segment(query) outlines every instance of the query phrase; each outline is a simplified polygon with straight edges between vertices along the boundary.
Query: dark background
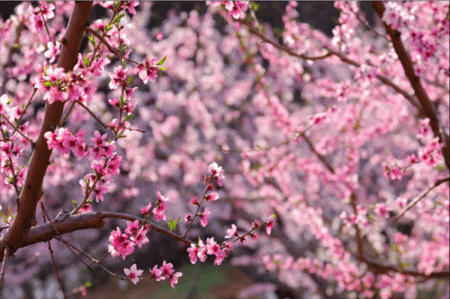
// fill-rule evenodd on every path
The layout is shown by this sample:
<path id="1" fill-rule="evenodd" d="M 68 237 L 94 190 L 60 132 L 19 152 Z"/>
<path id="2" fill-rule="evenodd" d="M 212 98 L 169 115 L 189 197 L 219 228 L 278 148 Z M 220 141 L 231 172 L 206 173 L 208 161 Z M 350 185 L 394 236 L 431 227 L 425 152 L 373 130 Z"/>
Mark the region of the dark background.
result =
<path id="1" fill-rule="evenodd" d="M 297 10 L 299 13 L 299 21 L 308 23 L 314 28 L 318 29 L 330 36 L 339 16 L 339 10 L 334 8 L 334 2 L 330 1 L 303 1 L 298 3 Z M 205 2 L 199 1 L 155 1 L 152 10 L 152 25 L 157 26 L 162 23 L 167 15 L 168 11 L 172 9 L 179 12 L 183 11 L 188 12 L 196 8 L 201 14 L 205 12 L 207 8 Z M 260 21 L 271 24 L 275 28 L 283 28 L 281 18 L 285 11 L 286 2 L 281 2 L 275 1 L 271 2 L 265 1 L 254 1 L 259 4 L 259 8 L 256 14 Z M 2 1 L 0 4 L 0 14 L 5 21 L 14 12 L 14 8 L 22 1 Z M 359 4 L 362 10 L 366 13 L 367 19 L 370 25 L 374 27 L 374 13 L 369 2 L 360 2 Z M 93 10 L 93 14 L 102 14 L 102 9 L 98 7 Z"/>

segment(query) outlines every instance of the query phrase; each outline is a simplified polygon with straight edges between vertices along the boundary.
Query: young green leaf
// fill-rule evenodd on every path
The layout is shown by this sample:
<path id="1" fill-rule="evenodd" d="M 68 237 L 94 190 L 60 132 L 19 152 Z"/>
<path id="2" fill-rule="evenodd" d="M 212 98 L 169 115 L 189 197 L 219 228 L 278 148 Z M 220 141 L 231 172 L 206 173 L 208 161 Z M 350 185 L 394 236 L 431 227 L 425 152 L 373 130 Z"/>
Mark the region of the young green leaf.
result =
<path id="1" fill-rule="evenodd" d="M 167 223 L 171 231 L 174 231 L 176 229 L 178 221 L 180 220 L 181 216 L 179 218 L 175 220 L 171 219 L 170 219 L 168 223 Z"/>
<path id="2" fill-rule="evenodd" d="M 159 65 L 157 66 L 164 64 L 165 60 L 166 62 L 167 56 L 164 56 L 161 60 L 156 63 L 156 65 Z"/>

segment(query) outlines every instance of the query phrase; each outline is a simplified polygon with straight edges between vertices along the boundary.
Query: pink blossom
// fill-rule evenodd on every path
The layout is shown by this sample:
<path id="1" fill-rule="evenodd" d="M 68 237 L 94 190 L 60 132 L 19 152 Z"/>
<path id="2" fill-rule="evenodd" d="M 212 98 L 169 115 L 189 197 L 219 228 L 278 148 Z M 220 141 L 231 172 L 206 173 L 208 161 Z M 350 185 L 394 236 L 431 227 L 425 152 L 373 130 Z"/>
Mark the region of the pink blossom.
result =
<path id="1" fill-rule="evenodd" d="M 158 70 L 155 65 L 156 65 L 156 59 L 147 60 L 149 59 L 145 57 L 144 61 L 135 68 L 135 74 L 138 74 L 139 78 L 145 83 L 147 83 L 149 79 L 151 82 L 155 82 L 158 77 L 157 72 L 159 71 Z"/>
<path id="2" fill-rule="evenodd" d="M 228 10 L 230 15 L 234 18 L 237 19 L 241 18 L 245 18 L 245 11 L 247 10 L 248 2 L 246 1 L 223 1 L 224 4 L 226 9 Z"/>
<path id="3" fill-rule="evenodd" d="M 389 216 L 389 212 L 385 203 L 377 203 L 375 209 L 377 213 L 378 214 L 383 218 L 388 218 Z"/>
<path id="4" fill-rule="evenodd" d="M 158 191 L 157 190 L 156 196 L 157 194 L 157 199 L 159 203 L 166 202 L 168 201 L 168 198 L 164 196 Z"/>
<path id="5" fill-rule="evenodd" d="M 52 42 L 48 42 L 47 45 L 48 50 L 45 53 L 44 51 L 44 56 L 48 58 L 49 58 L 49 62 L 52 63 L 55 61 L 57 56 L 59 55 L 61 47 L 61 43 L 60 42 L 56 42 L 54 45 Z"/>
<path id="6" fill-rule="evenodd" d="M 237 232 L 237 228 L 235 224 L 234 225 L 233 223 L 231 228 L 227 230 L 227 234 L 226 234 L 225 238 L 231 238 L 235 236 L 238 236 Z"/>
<path id="7" fill-rule="evenodd" d="M 201 239 L 198 244 L 197 255 L 201 262 L 205 262 L 205 261 L 207 257 L 207 248 L 206 243 L 205 245 Z"/>
<path id="8" fill-rule="evenodd" d="M 214 162 L 208 166 L 208 170 L 211 174 L 212 178 L 216 179 L 219 186 L 222 186 L 222 180 L 224 176 L 223 173 L 224 172 L 221 166 L 217 166 L 219 165 L 215 162 Z"/>
<path id="9" fill-rule="evenodd" d="M 271 231 L 274 226 L 274 224 L 275 224 L 273 219 L 272 219 L 270 220 L 269 220 L 266 226 L 266 232 L 269 236 L 271 233 Z"/>
<path id="10" fill-rule="evenodd" d="M 220 250 L 220 246 L 214 241 L 214 237 L 210 238 L 208 238 L 206 244 L 207 250 L 207 254 L 210 255 L 215 254 Z"/>
<path id="11" fill-rule="evenodd" d="M 79 209 L 79 213 L 81 214 L 84 213 L 93 212 L 92 207 L 92 205 L 90 204 L 86 204 L 84 205 Z"/>
<path id="12" fill-rule="evenodd" d="M 175 284 L 179 283 L 178 282 L 178 278 L 182 276 L 182 273 L 181 272 L 178 272 L 174 273 L 171 277 L 170 284 L 172 288 L 175 288 Z"/>
<path id="13" fill-rule="evenodd" d="M 192 220 L 193 218 L 194 217 L 190 214 L 186 214 L 184 218 L 184 220 L 186 223 Z"/>
<path id="14" fill-rule="evenodd" d="M 114 257 L 120 255 L 121 255 L 124 260 L 127 255 L 129 255 L 134 252 L 134 247 L 132 243 L 128 238 L 127 234 L 122 234 L 120 228 L 116 228 L 118 229 L 116 231 L 112 231 L 109 240 L 111 244 L 112 245 L 108 245 L 108 249 L 112 256 Z"/>
<path id="15" fill-rule="evenodd" d="M 189 204 L 193 205 L 197 205 L 199 204 L 198 200 L 196 196 L 195 196 L 191 197 L 191 198 L 189 202 Z"/>
<path id="16" fill-rule="evenodd" d="M 205 201 L 208 202 L 217 200 L 219 197 L 219 196 L 216 192 L 212 192 L 208 194 L 205 197 Z"/>
<path id="17" fill-rule="evenodd" d="M 191 244 L 191 246 L 186 250 L 188 251 L 190 260 L 192 264 L 195 264 L 197 261 L 198 255 L 197 257 L 198 251 L 198 249 L 196 244 Z"/>
<path id="18" fill-rule="evenodd" d="M 124 84 L 126 84 L 127 73 L 127 69 L 125 69 L 121 66 L 119 66 L 114 69 L 114 73 L 109 75 L 111 79 L 109 86 L 111 89 L 115 89 L 119 87 L 119 86 L 123 86 L 124 88 Z"/>
<path id="19" fill-rule="evenodd" d="M 133 264 L 130 269 L 124 268 L 124 271 L 125 273 L 130 279 L 134 284 L 137 284 L 139 280 L 139 278 L 142 274 L 145 271 L 141 270 L 138 270 L 136 264 Z"/>
<path id="20" fill-rule="evenodd" d="M 158 221 L 162 220 L 166 220 L 166 218 L 165 213 L 164 213 L 167 206 L 167 203 L 164 203 L 157 206 L 157 207 L 152 210 L 152 211 L 155 216 L 157 220 Z"/>
<path id="21" fill-rule="evenodd" d="M 103 195 L 104 194 L 108 192 L 108 188 L 106 188 L 105 184 L 103 184 L 99 181 L 96 188 L 94 189 L 94 193 L 96 197 L 96 202 L 100 201 L 99 200 L 103 201 L 104 200 Z"/>
<path id="22" fill-rule="evenodd" d="M 170 277 L 170 276 L 174 271 L 172 263 L 166 263 L 166 261 L 163 261 L 163 265 L 160 268 L 162 275 L 166 278 Z"/>
<path id="23" fill-rule="evenodd" d="M 145 216 L 148 214 L 151 208 L 152 204 L 150 203 L 145 207 L 140 209 L 141 213 Z"/>
<path id="24" fill-rule="evenodd" d="M 165 280 L 165 278 L 162 274 L 162 272 L 158 267 L 156 264 L 153 268 L 154 269 L 150 269 L 150 273 L 155 277 L 157 281 Z"/>
<path id="25" fill-rule="evenodd" d="M 201 226 L 206 227 L 208 223 L 208 218 L 210 217 L 211 213 L 209 208 L 207 208 L 203 211 L 204 212 L 200 214 L 200 220 L 201 218 L 200 222 Z"/>

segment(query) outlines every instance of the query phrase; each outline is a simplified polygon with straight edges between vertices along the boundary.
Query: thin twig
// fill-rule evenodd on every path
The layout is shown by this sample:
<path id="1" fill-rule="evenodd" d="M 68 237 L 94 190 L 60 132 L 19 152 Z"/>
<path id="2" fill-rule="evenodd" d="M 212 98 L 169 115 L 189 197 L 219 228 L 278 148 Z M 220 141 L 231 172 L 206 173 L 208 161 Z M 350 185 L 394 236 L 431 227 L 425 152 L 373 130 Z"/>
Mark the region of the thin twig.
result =
<path id="1" fill-rule="evenodd" d="M 39 11 L 43 20 L 46 31 L 49 37 L 49 39 L 53 44 L 53 40 L 48 28 L 46 20 L 42 9 L 39 1 L 37 1 L 37 3 L 39 7 Z"/>
<path id="2" fill-rule="evenodd" d="M 63 294 L 64 298 L 66 298 L 67 299 L 62 281 L 61 281 L 58 270 L 57 271 L 56 263 L 54 258 L 54 254 L 51 245 L 51 240 L 50 240 L 48 241 L 47 242 L 49 251 L 51 256 L 52 262 L 57 279 Z M 41 201 L 41 206 L 44 222 L 45 223 L 46 222 L 46 218 L 48 218 L 52 227 L 54 227 L 50 218 L 46 212 L 45 207 L 44 209 L 44 205 Z"/>
<path id="3" fill-rule="evenodd" d="M 78 100 L 74 102 L 78 103 L 81 106 L 96 120 L 105 128 L 108 128 L 108 126 L 103 123 L 89 108 L 79 101 Z"/>
<path id="4" fill-rule="evenodd" d="M 0 289 L 2 288 L 4 280 L 4 277 L 6 265 L 6 261 L 9 255 L 9 247 L 7 246 L 5 246 L 4 252 L 4 256 L 0 272 Z"/>
<path id="5" fill-rule="evenodd" d="M 432 190 L 441 184 L 445 182 L 446 182 L 450 181 L 450 176 L 443 179 L 441 179 L 437 181 L 420 195 L 411 201 L 405 209 L 398 215 L 391 220 L 391 224 L 395 223 L 401 217 L 408 211 L 413 207 L 422 199 Z"/>
<path id="6" fill-rule="evenodd" d="M 15 126 L 5 117 L 2 118 L 16 131 L 25 139 L 30 143 L 33 148 L 35 144 L 35 142 L 30 139 L 26 136 L 19 130 L 18 131 L 17 126 L 19 125 Z M 0 117 L 2 117 L 1 114 Z"/>
<path id="7" fill-rule="evenodd" d="M 266 37 L 255 28 L 251 25 L 246 22 L 246 21 L 239 19 L 237 21 L 244 25 L 254 34 L 260 38 L 264 41 L 270 44 L 276 48 L 292 56 L 307 60 L 322 60 L 326 58 L 331 56 L 331 53 L 328 52 L 322 55 L 316 56 L 308 56 L 304 54 L 298 54 L 287 48 L 278 44 L 278 43 L 274 42 Z"/>
<path id="8" fill-rule="evenodd" d="M 96 31 L 89 27 L 86 27 L 86 31 L 92 34 L 98 38 L 102 44 L 104 44 L 108 49 L 111 52 L 115 55 L 125 59 L 126 60 L 130 62 L 132 62 L 138 65 L 140 63 L 138 62 L 128 58 L 124 58 L 122 53 L 121 53 L 110 45 L 102 35 L 101 35 Z"/>

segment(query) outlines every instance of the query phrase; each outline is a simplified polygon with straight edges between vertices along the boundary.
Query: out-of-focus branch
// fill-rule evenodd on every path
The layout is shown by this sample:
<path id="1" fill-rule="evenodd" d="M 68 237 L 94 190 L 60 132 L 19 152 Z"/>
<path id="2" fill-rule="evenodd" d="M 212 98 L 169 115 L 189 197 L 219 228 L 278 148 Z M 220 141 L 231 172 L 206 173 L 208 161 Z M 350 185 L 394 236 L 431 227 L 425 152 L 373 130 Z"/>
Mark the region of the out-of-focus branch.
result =
<path id="1" fill-rule="evenodd" d="M 6 87 L 7 83 L 9 79 L 7 68 L 10 67 L 14 66 L 13 58 L 13 54 L 18 51 L 20 38 L 22 32 L 26 27 L 25 22 L 21 21 L 16 29 L 16 34 L 14 42 L 9 49 L 6 61 L 2 68 L 2 73 L 3 79 L 1 83 L 0 95 L 2 95 L 7 92 Z"/>
<path id="2" fill-rule="evenodd" d="M 411 201 L 408 205 L 401 213 L 391 220 L 391 224 L 395 223 L 400 217 L 401 217 L 409 210 L 414 206 L 422 199 L 433 189 L 443 183 L 446 182 L 450 181 L 450 177 L 447 177 L 443 179 L 437 181 L 420 195 Z"/>
<path id="3" fill-rule="evenodd" d="M 50 161 L 51 151 L 48 147 L 44 134 L 48 131 L 54 131 L 60 122 L 64 107 L 64 103 L 56 100 L 53 104 L 46 104 L 44 119 L 41 126 L 38 139 L 29 164 L 22 192 L 19 198 L 19 202 L 18 209 L 13 222 L 4 241 L 0 243 L 0 260 L 3 260 L 3 254 L 5 246 L 9 248 L 9 255 L 12 255 L 21 247 L 27 236 L 32 226 L 36 225 L 35 215 L 37 205 L 41 196 L 43 179 Z M 63 68 L 65 72 L 72 70 L 77 61 L 78 54 L 82 41 L 92 5 L 92 1 L 86 2 L 75 2 L 74 8 L 71 15 L 65 37 L 65 42 L 58 60 L 57 66 Z"/>
<path id="4" fill-rule="evenodd" d="M 250 31 L 264 41 L 272 45 L 276 48 L 292 56 L 307 60 L 322 60 L 331 56 L 334 55 L 340 58 L 343 62 L 360 68 L 361 64 L 355 61 L 348 58 L 342 54 L 327 47 L 323 48 L 328 52 L 319 56 L 308 56 L 303 54 L 299 54 L 294 52 L 286 47 L 279 44 L 271 40 L 266 37 L 254 27 L 243 20 L 237 20 L 242 24 L 246 26 Z M 394 89 L 397 92 L 404 96 L 412 105 L 418 109 L 421 116 L 423 113 L 422 109 L 419 103 L 415 100 L 413 96 L 409 95 L 406 91 L 403 90 L 397 85 L 388 78 L 379 74 L 375 76 L 380 80 L 380 81 Z"/>
<path id="5" fill-rule="evenodd" d="M 406 50 L 401 39 L 401 33 L 390 26 L 383 21 L 385 29 L 391 40 L 392 44 L 403 67 L 406 76 L 415 92 L 417 98 L 421 106 L 425 116 L 430 119 L 430 125 L 435 136 L 439 138 L 439 140 L 443 145 L 442 152 L 443 150 L 444 159 L 448 169 L 450 169 L 450 140 L 445 131 L 440 125 L 439 120 L 427 93 L 424 88 L 419 77 L 415 73 L 412 60 L 409 54 Z M 379 18 L 382 19 L 385 7 L 382 1 L 371 1 L 372 5 Z"/>
<path id="6" fill-rule="evenodd" d="M 446 278 L 450 277 L 450 273 L 448 270 L 446 271 L 433 272 L 427 275 L 427 274 L 420 272 L 412 270 L 402 270 L 397 268 L 393 266 L 385 265 L 369 260 L 366 258 L 358 258 L 358 260 L 366 264 L 372 272 L 377 273 L 386 274 L 391 271 L 394 272 L 406 275 L 410 275 L 415 277 L 436 278 Z"/>

